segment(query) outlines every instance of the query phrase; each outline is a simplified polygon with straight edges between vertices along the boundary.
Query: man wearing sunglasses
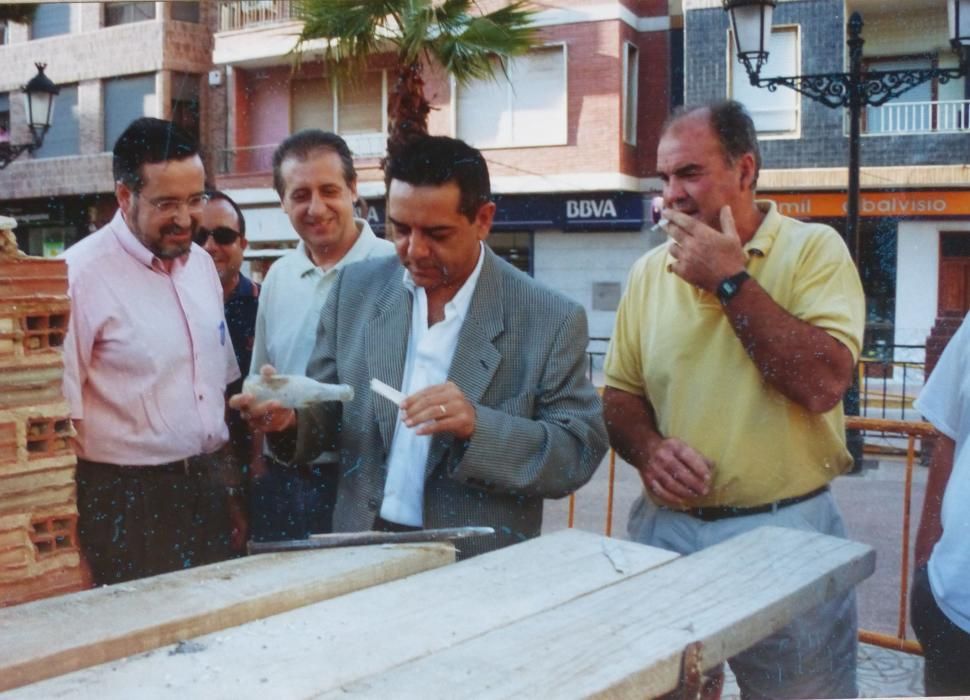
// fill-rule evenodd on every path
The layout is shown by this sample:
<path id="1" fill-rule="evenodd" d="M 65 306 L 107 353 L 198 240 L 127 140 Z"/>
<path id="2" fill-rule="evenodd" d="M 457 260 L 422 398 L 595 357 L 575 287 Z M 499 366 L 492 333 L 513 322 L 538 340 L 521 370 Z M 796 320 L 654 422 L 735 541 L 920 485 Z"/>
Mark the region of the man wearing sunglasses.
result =
<path id="1" fill-rule="evenodd" d="M 229 501 L 223 472 L 230 465 L 223 447 L 228 439 L 224 399 L 225 386 L 240 376 L 224 317 L 219 278 L 211 258 L 193 243 L 206 202 L 203 166 L 195 140 L 170 122 L 143 117 L 130 124 L 113 147 L 113 170 L 118 211 L 110 223 L 66 251 L 72 311 L 64 344 L 64 391 L 76 431 L 79 542 L 97 585 L 115 583 L 217 561 L 229 557 Z"/>
<path id="2" fill-rule="evenodd" d="M 213 258 L 222 287 L 226 321 L 241 372 L 246 375 L 250 370 L 260 286 L 241 273 L 244 252 L 248 245 L 244 215 L 236 202 L 225 193 L 218 190 L 207 190 L 207 199 L 193 240 Z M 246 489 L 247 475 L 261 469 L 260 443 L 254 444 L 253 435 L 237 411 L 230 409 L 227 414 L 231 450 L 235 468 L 229 471 L 229 476 L 239 478 L 238 483 L 232 483 L 230 503 L 231 532 L 230 541 L 233 551 L 240 552 L 244 550 L 249 533 L 246 503 L 242 495 Z M 241 377 L 227 387 L 227 397 L 240 392 L 243 382 Z"/>

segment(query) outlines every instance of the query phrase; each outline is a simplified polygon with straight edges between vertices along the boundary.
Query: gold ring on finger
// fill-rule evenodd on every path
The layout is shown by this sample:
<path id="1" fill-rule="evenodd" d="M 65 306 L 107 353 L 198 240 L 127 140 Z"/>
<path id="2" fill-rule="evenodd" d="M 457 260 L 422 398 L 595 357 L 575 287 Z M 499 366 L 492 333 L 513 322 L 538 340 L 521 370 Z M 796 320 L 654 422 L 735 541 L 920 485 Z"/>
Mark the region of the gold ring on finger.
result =
<path id="1" fill-rule="evenodd" d="M 439 404 L 439 408 L 441 412 L 442 415 L 446 415 L 446 409 L 444 405 L 443 404 Z"/>

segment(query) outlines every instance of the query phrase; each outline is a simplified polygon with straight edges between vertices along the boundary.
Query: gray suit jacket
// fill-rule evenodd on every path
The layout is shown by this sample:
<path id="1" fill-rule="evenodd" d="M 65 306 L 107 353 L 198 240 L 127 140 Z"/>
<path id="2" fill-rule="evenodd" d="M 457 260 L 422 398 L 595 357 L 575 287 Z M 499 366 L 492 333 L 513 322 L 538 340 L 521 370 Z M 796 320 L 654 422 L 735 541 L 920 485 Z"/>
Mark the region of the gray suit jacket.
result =
<path id="1" fill-rule="evenodd" d="M 476 525 L 494 526 L 497 536 L 461 542 L 462 556 L 477 554 L 539 535 L 544 498 L 566 497 L 589 480 L 608 447 L 599 397 L 586 375 L 587 323 L 582 307 L 535 282 L 485 248 L 485 259 L 448 375 L 476 408 L 476 428 L 471 440 L 461 441 L 448 434 L 434 435 L 425 468 L 424 523 L 425 528 Z M 356 393 L 353 402 L 324 404 L 300 412 L 294 463 L 316 454 L 333 441 L 339 449 L 341 473 L 334 519 L 335 532 L 370 529 L 380 511 L 384 491 L 387 458 L 398 417 L 397 407 L 368 388 L 372 376 L 396 388 L 401 387 L 411 322 L 412 295 L 403 285 L 403 268 L 394 257 L 356 263 L 344 269 L 324 308 L 316 346 L 308 366 L 308 375 L 322 382 L 352 384 Z"/>

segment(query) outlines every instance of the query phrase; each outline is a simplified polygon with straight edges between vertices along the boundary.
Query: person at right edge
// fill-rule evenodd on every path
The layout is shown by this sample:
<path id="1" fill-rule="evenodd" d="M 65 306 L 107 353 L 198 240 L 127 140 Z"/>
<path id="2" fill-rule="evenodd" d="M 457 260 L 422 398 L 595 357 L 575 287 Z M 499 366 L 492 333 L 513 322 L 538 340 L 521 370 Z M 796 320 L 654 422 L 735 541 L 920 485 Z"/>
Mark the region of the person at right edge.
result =
<path id="1" fill-rule="evenodd" d="M 970 696 L 970 537 L 970 451 L 967 446 L 970 433 L 970 322 L 965 318 L 958 332 L 950 341 L 914 405 L 939 432 L 932 454 L 922 515 L 915 545 L 916 568 L 911 596 L 912 625 L 924 652 L 924 671 L 925 693 L 929 696 Z"/>
<path id="2" fill-rule="evenodd" d="M 842 397 L 851 382 L 864 330 L 864 297 L 858 274 L 842 238 L 828 226 L 800 222 L 780 214 L 774 202 L 754 198 L 761 160 L 753 121 L 740 104 L 729 100 L 676 112 L 663 127 L 658 148 L 658 170 L 663 186 L 665 228 L 671 239 L 638 259 L 631 272 L 605 362 L 604 413 L 613 448 L 640 473 L 644 489 L 630 512 L 629 533 L 635 541 L 688 555 L 763 525 L 807 529 L 844 538 L 843 522 L 827 484 L 852 464 L 845 443 Z M 743 698 L 856 698 L 857 621 L 854 591 L 818 607 L 729 661 Z M 709 679 L 707 691 L 719 693 L 720 672 Z"/>

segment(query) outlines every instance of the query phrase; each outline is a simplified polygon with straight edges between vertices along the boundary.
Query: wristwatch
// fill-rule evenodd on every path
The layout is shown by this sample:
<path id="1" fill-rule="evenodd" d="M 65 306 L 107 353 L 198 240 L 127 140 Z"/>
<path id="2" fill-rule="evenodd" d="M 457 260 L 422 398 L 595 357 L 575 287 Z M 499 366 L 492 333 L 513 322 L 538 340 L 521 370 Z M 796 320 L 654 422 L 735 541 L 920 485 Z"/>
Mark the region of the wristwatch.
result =
<path id="1" fill-rule="evenodd" d="M 745 281 L 751 278 L 747 271 L 742 271 L 726 278 L 719 283 L 715 291 L 717 297 L 722 304 L 726 304 L 737 295 Z"/>

